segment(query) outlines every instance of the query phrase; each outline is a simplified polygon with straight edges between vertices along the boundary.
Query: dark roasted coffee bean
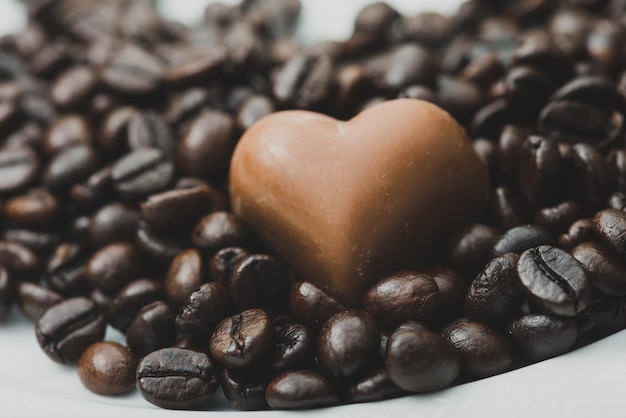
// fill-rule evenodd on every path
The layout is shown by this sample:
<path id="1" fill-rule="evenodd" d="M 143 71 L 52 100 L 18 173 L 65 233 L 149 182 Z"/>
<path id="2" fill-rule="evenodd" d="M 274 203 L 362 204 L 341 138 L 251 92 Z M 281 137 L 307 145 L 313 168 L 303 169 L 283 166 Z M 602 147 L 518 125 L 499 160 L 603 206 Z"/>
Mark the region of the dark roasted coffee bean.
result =
<path id="1" fill-rule="evenodd" d="M 286 308 L 290 285 L 288 273 L 284 265 L 273 256 L 262 254 L 253 254 L 241 260 L 235 267 L 231 275 L 230 288 L 233 301 L 236 307 L 240 310 L 255 308 L 261 308 L 270 312 L 281 312 Z"/>
<path id="2" fill-rule="evenodd" d="M 622 260 L 626 260 L 626 212 L 613 209 L 606 209 L 594 214 L 593 221 L 594 229 L 599 239 L 616 253 Z"/>
<path id="3" fill-rule="evenodd" d="M 225 62 L 227 53 L 226 48 L 219 45 L 213 45 L 209 48 L 203 45 L 184 47 L 181 49 L 178 45 L 171 49 L 167 57 L 168 67 L 164 75 L 167 82 L 172 85 L 180 87 L 203 84 L 219 74 L 221 68 Z"/>
<path id="4" fill-rule="evenodd" d="M 492 250 L 495 244 L 499 239 L 501 235 L 500 231 L 490 225 L 476 223 L 468 225 L 456 231 L 449 240 L 447 246 L 447 256 L 450 262 L 454 267 L 467 276 L 471 277 L 481 271 L 487 261 L 490 259 Z"/>
<path id="5" fill-rule="evenodd" d="M 88 299 L 82 298 L 72 298 L 52 306 L 37 320 L 36 329 L 36 337 L 43 351 L 55 362 L 67 364 L 73 364 L 77 363 L 81 355 L 91 344 L 101 340 L 104 336 L 106 324 L 95 303 Z"/>
<path id="6" fill-rule="evenodd" d="M 392 382 L 399 387 L 410 392 L 428 392 L 438 390 L 448 386 L 459 376 L 460 364 L 460 356 L 454 345 L 442 337 L 424 328 L 403 329 L 396 330 L 389 338 L 385 363 L 385 367 Z"/>
<path id="7" fill-rule="evenodd" d="M 377 368 L 361 376 L 354 382 L 349 387 L 346 395 L 348 402 L 353 403 L 378 401 L 398 397 L 407 393 L 394 384 L 390 379 L 389 374 L 385 368 Z"/>
<path id="8" fill-rule="evenodd" d="M 161 89 L 164 79 L 164 65 L 153 55 L 147 51 L 135 45 L 129 43 L 120 48 L 103 70 L 101 76 L 102 81 L 106 87 L 120 94 L 130 96 L 148 96 L 155 93 Z"/>
<path id="9" fill-rule="evenodd" d="M 423 273 L 415 271 L 404 271 L 382 277 L 374 283 L 365 294 L 363 301 L 364 309 L 372 315 L 378 323 L 392 330 L 403 322 L 413 320 L 425 320 L 438 310 L 441 304 L 441 296 L 436 282 L 429 276 Z"/>
<path id="10" fill-rule="evenodd" d="M 158 149 L 167 155 L 173 154 L 175 146 L 169 127 L 164 118 L 157 113 L 150 111 L 137 113 L 132 116 L 128 123 L 128 132 L 127 134 L 129 149 L 146 148 L 154 148 Z"/>
<path id="11" fill-rule="evenodd" d="M 471 376 L 481 378 L 501 373 L 507 371 L 511 365 L 513 359 L 511 347 L 507 339 L 492 328 L 479 322 L 467 321 L 458 321 L 444 329 L 442 336 L 455 345 L 461 356 L 461 372 Z"/>
<path id="12" fill-rule="evenodd" d="M 37 124 L 33 122 L 25 122 L 22 126 L 6 137 L 4 144 L 8 148 L 13 148 L 32 147 L 39 148 L 43 142 L 44 130 Z"/>
<path id="13" fill-rule="evenodd" d="M 59 75 L 51 86 L 50 96 L 54 104 L 59 107 L 65 109 L 77 109 L 82 105 L 86 104 L 90 97 L 92 96 L 98 85 L 98 78 L 96 72 L 91 68 L 87 66 L 76 66 L 68 69 Z"/>
<path id="14" fill-rule="evenodd" d="M 542 227 L 533 225 L 523 225 L 511 229 L 505 232 L 501 237 L 494 245 L 492 253 L 493 257 L 498 257 L 510 253 L 520 254 L 530 248 L 542 245 L 555 245 L 554 239 L 548 230 Z"/>
<path id="15" fill-rule="evenodd" d="M 277 71 L 272 88 L 274 97 L 282 104 L 302 109 L 316 109 L 322 106 L 330 95 L 333 78 L 333 67 L 331 59 L 325 54 L 310 54 L 301 53 L 292 57 Z"/>
<path id="16" fill-rule="evenodd" d="M 519 280 L 530 301 L 550 313 L 563 316 L 573 316 L 584 310 L 592 302 L 591 285 L 582 266 L 568 253 L 558 248 L 546 245 L 526 250 L 520 257 L 517 267 Z"/>
<path id="17" fill-rule="evenodd" d="M 482 107 L 477 111 L 472 119 L 470 126 L 470 130 L 478 137 L 494 138 L 499 137 L 505 126 L 511 124 L 514 120 L 511 107 L 505 98 L 500 98 Z"/>
<path id="18" fill-rule="evenodd" d="M 472 143 L 474 149 L 478 155 L 486 169 L 488 174 L 488 178 L 493 182 L 496 177 L 497 144 L 489 139 L 483 138 L 477 138 Z"/>
<path id="19" fill-rule="evenodd" d="M 616 192 L 612 194 L 611 194 L 607 200 L 607 208 L 618 209 L 616 210 L 626 211 L 626 194 L 620 192 Z"/>
<path id="20" fill-rule="evenodd" d="M 91 210 L 101 205 L 113 196 L 113 191 L 110 166 L 107 166 L 91 174 L 85 181 L 73 185 L 69 190 L 69 195 L 72 201 L 83 210 Z"/>
<path id="21" fill-rule="evenodd" d="M 162 283 L 153 279 L 143 278 L 130 282 L 121 289 L 106 304 L 105 315 L 109 324 L 120 331 L 125 333 L 128 327 L 135 317 L 141 308 L 151 303 L 164 298 L 164 293 Z"/>
<path id="22" fill-rule="evenodd" d="M 31 189 L 25 194 L 8 199 L 4 205 L 4 215 L 7 220 L 18 226 L 29 228 L 41 228 L 52 225 L 57 219 L 61 211 L 61 205 L 58 199 L 52 194 L 44 189 Z"/>
<path id="23" fill-rule="evenodd" d="M 507 99 L 515 106 L 522 109 L 526 112 L 530 112 L 534 118 L 550 95 L 555 91 L 557 86 L 553 79 L 540 70 L 536 68 L 528 66 L 516 66 L 508 71 L 504 81 Z"/>
<path id="24" fill-rule="evenodd" d="M 99 395 L 112 396 L 125 394 L 131 392 L 135 387 L 135 377 L 137 365 L 137 360 L 129 349 L 117 343 L 108 341 L 95 343 L 88 347 L 79 360 L 77 370 L 79 378 L 84 386 L 91 391 Z"/>
<path id="25" fill-rule="evenodd" d="M 436 265 L 424 269 L 423 272 L 432 278 L 437 286 L 439 295 L 440 303 L 438 308 L 431 318 L 439 321 L 449 319 L 461 312 L 465 298 L 468 286 L 463 276 L 455 270 L 446 266 Z"/>
<path id="26" fill-rule="evenodd" d="M 26 317 L 33 321 L 37 321 L 45 312 L 49 308 L 54 305 L 63 301 L 64 299 L 62 295 L 54 291 L 34 283 L 28 282 L 22 282 L 17 285 L 17 305 L 21 313 Z"/>
<path id="27" fill-rule="evenodd" d="M 168 233 L 161 233 L 151 228 L 144 222 L 139 222 L 136 232 L 136 236 L 135 240 L 138 248 L 142 253 L 161 266 L 168 266 L 175 257 L 182 251 L 192 246 L 187 237 Z"/>
<path id="28" fill-rule="evenodd" d="M 571 318 L 558 317 L 544 314 L 533 314 L 522 316 L 509 324 L 507 329 L 513 345 L 514 349 L 518 350 L 525 358 L 531 361 L 539 361 L 562 354 L 568 350 L 574 343 L 578 336 L 578 329 L 575 321 Z"/>
<path id="29" fill-rule="evenodd" d="M 225 319 L 216 327 L 210 339 L 210 347 L 211 353 L 216 360 L 225 367 L 236 369 L 248 367 L 258 362 L 266 353 L 271 346 L 274 336 L 274 332 L 270 318 L 262 309 L 251 309 Z"/>
<path id="30" fill-rule="evenodd" d="M 201 249 L 213 252 L 227 247 L 238 246 L 246 247 L 251 243 L 253 234 L 252 229 L 234 214 L 222 211 L 218 211 L 209 214 L 200 219 L 192 231 L 192 239 L 194 244 Z"/>
<path id="31" fill-rule="evenodd" d="M 569 186 L 573 194 L 583 207 L 589 213 L 594 213 L 603 208 L 610 191 L 609 175 L 608 168 L 603 155 L 598 149 L 588 144 L 577 144 L 571 147 L 567 155 L 566 162 L 568 168 Z"/>
<path id="32" fill-rule="evenodd" d="M 266 399 L 269 406 L 274 409 L 302 409 L 331 406 L 339 402 L 339 394 L 332 381 L 323 375 L 314 371 L 306 370 L 291 370 L 283 373 L 274 378 L 268 385 L 265 394 Z"/>
<path id="33" fill-rule="evenodd" d="M 468 63 L 466 67 L 462 71 L 459 76 L 461 80 L 469 82 L 481 87 L 486 88 L 492 85 L 506 72 L 502 62 L 498 58 L 496 54 L 488 52 L 482 55 L 474 57 L 472 61 Z"/>
<path id="34" fill-rule="evenodd" d="M 124 242 L 118 242 L 109 244 L 101 248 L 92 255 L 87 262 L 85 274 L 88 282 L 94 286 L 98 287 L 107 293 L 113 294 L 119 290 L 131 281 L 137 278 L 141 270 L 141 257 L 137 249 L 133 244 Z"/>
<path id="35" fill-rule="evenodd" d="M 334 315 L 325 323 L 319 333 L 317 341 L 317 359 L 322 369 L 337 380 L 342 380 L 350 378 L 366 368 L 378 352 L 379 346 L 379 331 L 373 316 L 362 310 L 349 310 Z"/>
<path id="36" fill-rule="evenodd" d="M 314 330 L 319 330 L 332 316 L 345 310 L 343 305 L 327 294 L 321 289 L 309 282 L 304 281 L 297 283 L 292 287 L 289 298 L 291 313 L 301 322 L 308 327 Z"/>
<path id="37" fill-rule="evenodd" d="M 507 125 L 503 129 L 498 141 L 497 165 L 498 169 L 498 178 L 501 182 L 512 190 L 516 190 L 518 183 L 518 175 L 517 170 L 522 153 L 523 146 L 526 139 L 531 132 L 528 128 L 511 125 Z"/>
<path id="38" fill-rule="evenodd" d="M 530 136 L 525 140 L 521 150 L 518 184 L 523 205 L 532 212 L 542 206 L 547 206 L 555 202 L 562 188 L 564 172 L 561 156 L 556 141 L 538 136 Z"/>
<path id="39" fill-rule="evenodd" d="M 142 396 L 147 400 L 157 406 L 170 409 L 200 409 L 205 408 L 211 399 L 217 387 L 217 381 L 215 365 L 211 358 L 204 353 L 178 348 L 164 348 L 148 355 L 141 360 L 137 368 L 137 387 Z"/>
<path id="40" fill-rule="evenodd" d="M 91 145 L 93 141 L 91 129 L 87 120 L 83 117 L 76 114 L 69 114 L 57 118 L 54 122 L 48 129 L 44 138 L 43 144 L 43 148 L 46 154 L 50 156 L 64 148 L 68 148 L 77 145 Z"/>
<path id="41" fill-rule="evenodd" d="M 542 33 L 536 33 L 527 36 L 521 39 L 522 41 L 516 49 L 513 56 L 513 62 L 518 65 L 526 65 L 540 69 L 556 81 L 562 82 L 571 76 L 572 68 L 572 63 L 569 57 L 564 54 L 550 39 Z"/>
<path id="42" fill-rule="evenodd" d="M 617 190 L 622 193 L 626 193 L 626 149 L 618 149 L 611 152 L 608 156 L 608 167 L 611 179 L 616 184 Z"/>
<path id="43" fill-rule="evenodd" d="M 111 203 L 111 204 L 101 207 L 92 217 L 89 233 L 91 243 L 95 245 L 104 245 L 118 241 L 133 241 L 138 224 L 139 214 L 137 210 L 129 206 L 124 205 L 120 203 Z"/>
<path id="44" fill-rule="evenodd" d="M 269 380 L 264 376 L 259 376 L 253 372 L 224 369 L 220 379 L 220 385 L 225 396 L 232 408 L 240 410 L 263 410 L 268 408 L 265 396 L 265 391 Z"/>
<path id="45" fill-rule="evenodd" d="M 582 217 L 582 212 L 579 205 L 572 201 L 565 201 L 553 206 L 539 209 L 535 214 L 533 218 L 533 224 L 547 229 L 553 234 L 559 234 L 567 230 L 568 227 L 574 222 Z"/>
<path id="46" fill-rule="evenodd" d="M 139 148 L 130 152 L 117 161 L 112 167 L 111 174 L 114 189 L 121 198 L 132 200 L 140 200 L 152 194 L 160 192 L 164 190 L 172 183 L 174 176 L 174 166 L 164 153 L 157 149 L 151 148 Z"/>
<path id="47" fill-rule="evenodd" d="M 218 283 L 210 282 L 202 285 L 189 296 L 187 301 L 180 311 L 176 319 L 177 328 L 182 334 L 190 336 L 199 341 L 203 341 L 208 340 L 216 326 L 225 318 L 232 313 L 233 308 L 229 292 L 225 287 Z"/>
<path id="48" fill-rule="evenodd" d="M 227 247 L 218 251 L 211 259 L 209 265 L 209 276 L 210 280 L 220 284 L 227 288 L 230 288 L 232 273 L 237 264 L 249 255 L 248 251 L 240 247 Z"/>
<path id="49" fill-rule="evenodd" d="M 78 144 L 61 150 L 50 159 L 47 166 L 44 170 L 43 177 L 43 182 L 45 186 L 53 190 L 62 190 L 66 189 L 73 184 L 84 180 L 98 168 L 99 160 L 98 156 L 94 149 L 90 146 L 85 144 Z"/>
<path id="50" fill-rule="evenodd" d="M 136 316 L 129 325 L 126 331 L 126 342 L 128 346 L 137 357 L 140 358 L 145 356 L 152 352 L 170 345 L 174 342 L 176 335 L 176 331 L 174 322 L 175 318 L 175 314 L 167 303 L 160 301 L 155 301 L 144 306 L 139 310 Z"/>
<path id="51" fill-rule="evenodd" d="M 212 105 L 219 106 L 215 101 L 218 101 L 217 94 L 212 94 L 209 90 L 198 87 L 194 87 L 183 91 L 173 97 L 164 111 L 164 116 L 167 122 L 178 131 L 196 117 L 205 108 Z"/>
<path id="52" fill-rule="evenodd" d="M 572 143 L 582 142 L 585 143 L 600 143 L 606 139 L 611 123 L 610 113 L 605 112 L 594 106 L 581 102 L 569 100 L 564 100 L 560 101 L 555 101 L 550 103 L 542 109 L 538 122 L 541 133 L 554 140 Z"/>
<path id="53" fill-rule="evenodd" d="M 608 248 L 603 244 L 595 242 L 586 242 L 576 246 L 571 252 L 572 256 L 580 263 L 586 272 L 592 286 L 600 291 L 604 294 L 615 296 L 622 296 L 626 295 L 626 262 L 622 261 Z"/>
<path id="54" fill-rule="evenodd" d="M 471 282 L 465 300 L 465 313 L 471 319 L 497 328 L 509 321 L 519 312 L 523 297 L 517 273 L 518 256 L 514 254 L 506 254 L 500 257 L 492 259 L 485 267 L 483 271 Z"/>
<path id="55" fill-rule="evenodd" d="M 130 106 L 123 106 L 115 109 L 110 112 L 103 121 L 99 136 L 97 137 L 99 149 L 103 151 L 107 155 L 111 156 L 124 152 L 128 143 L 128 126 L 132 118 L 137 114 L 138 110 Z"/>
<path id="56" fill-rule="evenodd" d="M 624 34 L 621 28 L 607 21 L 603 21 L 593 26 L 587 37 L 586 48 L 588 55 L 598 62 L 607 74 L 614 74 L 619 67 L 622 60 L 620 53 L 620 45 L 622 45 L 624 38 Z"/>
<path id="57" fill-rule="evenodd" d="M 504 230 L 508 230 L 521 225 L 526 224 L 526 217 L 521 207 L 517 201 L 511 190 L 506 187 L 498 187 L 491 192 L 487 208 L 490 222 L 497 228 Z"/>
<path id="58" fill-rule="evenodd" d="M 236 115 L 236 125 L 239 131 L 244 131 L 251 127 L 256 122 L 263 117 L 277 110 L 271 99 L 265 96 L 255 95 L 250 97 L 240 105 Z"/>
<path id="59" fill-rule="evenodd" d="M 4 267 L 0 265 L 0 322 L 9 313 L 11 308 L 13 304 L 17 298 L 17 293 L 16 284 L 10 275 L 9 271 Z"/>
<path id="60" fill-rule="evenodd" d="M 278 373 L 288 370 L 306 368 L 306 366 L 311 364 L 315 353 L 315 337 L 309 329 L 300 324 L 288 323 L 278 328 L 276 332 L 275 345 L 270 360 L 270 366 L 271 370 Z"/>
<path id="61" fill-rule="evenodd" d="M 85 275 L 87 262 L 90 254 L 87 248 L 83 245 L 72 243 L 63 243 L 56 247 L 47 262 L 45 270 L 44 280 L 50 288 L 66 296 L 73 295 L 84 291 L 87 287 Z"/>
<path id="62" fill-rule="evenodd" d="M 207 281 L 204 269 L 201 255 L 197 249 L 188 249 L 181 252 L 173 259 L 165 278 L 164 284 L 165 294 L 169 303 L 174 307 L 178 308 L 187 304 L 192 293 L 196 291 L 201 285 Z"/>
<path id="63" fill-rule="evenodd" d="M 567 251 L 571 251 L 576 246 L 584 242 L 597 240 L 593 222 L 591 219 L 585 218 L 586 219 L 581 219 L 572 223 L 566 232 L 559 237 L 558 241 L 559 247 Z"/>
<path id="64" fill-rule="evenodd" d="M 27 146 L 13 147 L 0 149 L 0 193 L 4 194 L 18 191 L 24 188 L 33 182 L 39 175 L 41 164 L 40 159 L 32 148 Z"/>
<path id="65" fill-rule="evenodd" d="M 0 264 L 7 268 L 10 272 L 13 278 L 19 281 L 34 281 L 39 273 L 40 267 L 40 262 L 36 254 L 23 245 L 14 242 L 0 241 Z"/>
<path id="66" fill-rule="evenodd" d="M 54 232 L 27 230 L 29 229 L 15 229 L 11 228 L 4 231 L 2 235 L 3 240 L 16 243 L 26 247 L 38 255 L 48 254 L 61 240 L 60 234 Z"/>
<path id="67" fill-rule="evenodd" d="M 584 77 L 577 77 L 565 84 L 554 93 L 552 100 L 571 100 L 578 101 L 602 108 L 611 109 L 623 107 L 623 100 L 615 84 L 611 79 L 601 76 L 586 76 Z"/>

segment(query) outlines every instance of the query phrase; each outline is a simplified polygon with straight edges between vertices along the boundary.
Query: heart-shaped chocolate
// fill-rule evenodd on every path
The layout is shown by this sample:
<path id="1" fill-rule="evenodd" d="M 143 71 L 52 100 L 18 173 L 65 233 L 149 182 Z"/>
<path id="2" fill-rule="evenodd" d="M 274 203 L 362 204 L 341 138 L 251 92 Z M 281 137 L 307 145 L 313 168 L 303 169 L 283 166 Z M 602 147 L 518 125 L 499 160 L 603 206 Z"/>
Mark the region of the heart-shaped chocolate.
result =
<path id="1" fill-rule="evenodd" d="M 383 103 L 367 109 L 351 120 L 346 122 L 308 111 L 287 111 L 275 113 L 260 120 L 243 135 L 233 155 L 230 171 L 230 190 L 233 210 L 256 229 L 263 239 L 305 280 L 313 282 L 347 306 L 358 306 L 371 281 L 383 274 L 422 263 L 451 231 L 479 211 L 487 196 L 487 172 L 463 131 L 450 115 L 436 106 L 420 100 L 400 99 Z"/>

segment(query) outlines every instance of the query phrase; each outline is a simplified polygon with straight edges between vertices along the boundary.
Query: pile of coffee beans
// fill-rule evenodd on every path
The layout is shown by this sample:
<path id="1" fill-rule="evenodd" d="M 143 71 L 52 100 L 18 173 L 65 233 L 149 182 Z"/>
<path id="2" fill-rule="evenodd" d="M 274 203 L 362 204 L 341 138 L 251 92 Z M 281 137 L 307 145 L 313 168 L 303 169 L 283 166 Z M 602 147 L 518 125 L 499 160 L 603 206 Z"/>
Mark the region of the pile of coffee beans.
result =
<path id="1" fill-rule="evenodd" d="M 429 391 L 497 374 L 567 352 L 626 327 L 626 129 L 626 0 L 468 0 L 451 17 L 429 12 L 405 17 L 384 2 L 373 3 L 360 11 L 349 39 L 301 46 L 291 37 L 300 12 L 299 0 L 245 0 L 239 5 L 209 4 L 202 26 L 190 28 L 160 18 L 151 0 L 32 0 L 27 2 L 28 24 L 20 33 L 0 38 L 0 317 L 14 306 L 34 322 L 38 343 L 54 362 L 78 365 L 78 376 L 89 390 L 109 396 L 136 389 L 151 403 L 169 409 L 211 409 L 213 395 L 219 387 L 233 408 L 245 410 L 309 408 L 376 400 Z M 379 278 L 366 293 L 361 306 L 346 307 L 288 269 L 229 208 L 227 172 L 231 155 L 240 135 L 261 117 L 277 110 L 302 108 L 348 119 L 369 106 L 398 96 L 432 101 L 451 113 L 466 129 L 490 174 L 490 198 L 482 214 L 443 243 L 431 263 Z M 126 335 L 126 346 L 102 341 L 108 326 Z"/>

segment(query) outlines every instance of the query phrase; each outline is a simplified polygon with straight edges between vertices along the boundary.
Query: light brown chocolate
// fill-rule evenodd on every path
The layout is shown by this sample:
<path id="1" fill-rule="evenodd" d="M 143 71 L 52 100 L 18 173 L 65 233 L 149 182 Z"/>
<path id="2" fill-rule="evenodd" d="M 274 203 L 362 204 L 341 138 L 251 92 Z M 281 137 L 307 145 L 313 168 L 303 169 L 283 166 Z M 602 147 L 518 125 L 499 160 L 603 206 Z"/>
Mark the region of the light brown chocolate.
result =
<path id="1" fill-rule="evenodd" d="M 251 225 L 303 279 L 313 282 L 347 306 L 357 306 L 371 281 L 383 274 L 427 261 L 436 245 L 464 221 L 479 211 L 487 196 L 487 173 L 464 132 L 449 114 L 432 104 L 420 100 L 400 99 L 376 105 L 347 122 L 306 111 L 288 111 L 276 113 L 263 118 L 247 131 L 237 145 L 230 167 L 230 192 L 234 211 Z"/>

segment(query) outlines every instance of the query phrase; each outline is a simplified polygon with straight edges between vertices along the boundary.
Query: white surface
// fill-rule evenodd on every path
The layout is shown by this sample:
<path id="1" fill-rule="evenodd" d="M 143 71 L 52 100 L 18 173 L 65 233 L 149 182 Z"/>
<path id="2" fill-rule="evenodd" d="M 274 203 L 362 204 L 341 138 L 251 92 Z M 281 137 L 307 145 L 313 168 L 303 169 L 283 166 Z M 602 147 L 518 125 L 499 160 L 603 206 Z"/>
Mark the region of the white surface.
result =
<path id="1" fill-rule="evenodd" d="M 43 353 L 36 342 L 32 325 L 14 312 L 10 319 L 0 325 L 0 418 L 26 417 L 30 418 L 51 417 L 98 417 L 131 416 L 136 418 L 149 417 L 213 417 L 222 415 L 230 417 L 264 417 L 275 416 L 291 418 L 300 417 L 328 418 L 377 417 L 492 417 L 503 418 L 529 417 L 608 418 L 626 417 L 626 332 L 622 332 L 594 344 L 557 358 L 498 376 L 427 395 L 419 395 L 381 402 L 336 407 L 305 412 L 194 412 L 161 410 L 144 401 L 137 393 L 130 396 L 111 398 L 97 396 L 83 388 L 73 368 L 61 366 L 50 361 Z M 353 15 L 367 2 L 358 0 L 304 0 L 304 18 L 300 34 L 309 40 L 340 39 L 351 33 Z M 449 13 L 461 1 L 389 0 L 390 4 L 407 13 L 414 13 L 426 7 Z M 202 18 L 198 8 L 207 2 L 196 0 L 166 0 L 162 6 L 171 16 L 184 19 Z M 0 0 L 0 33 L 13 32 L 23 24 L 23 17 L 16 13 L 16 1 Z M 119 339 L 119 335 L 109 333 L 108 338 Z"/>

